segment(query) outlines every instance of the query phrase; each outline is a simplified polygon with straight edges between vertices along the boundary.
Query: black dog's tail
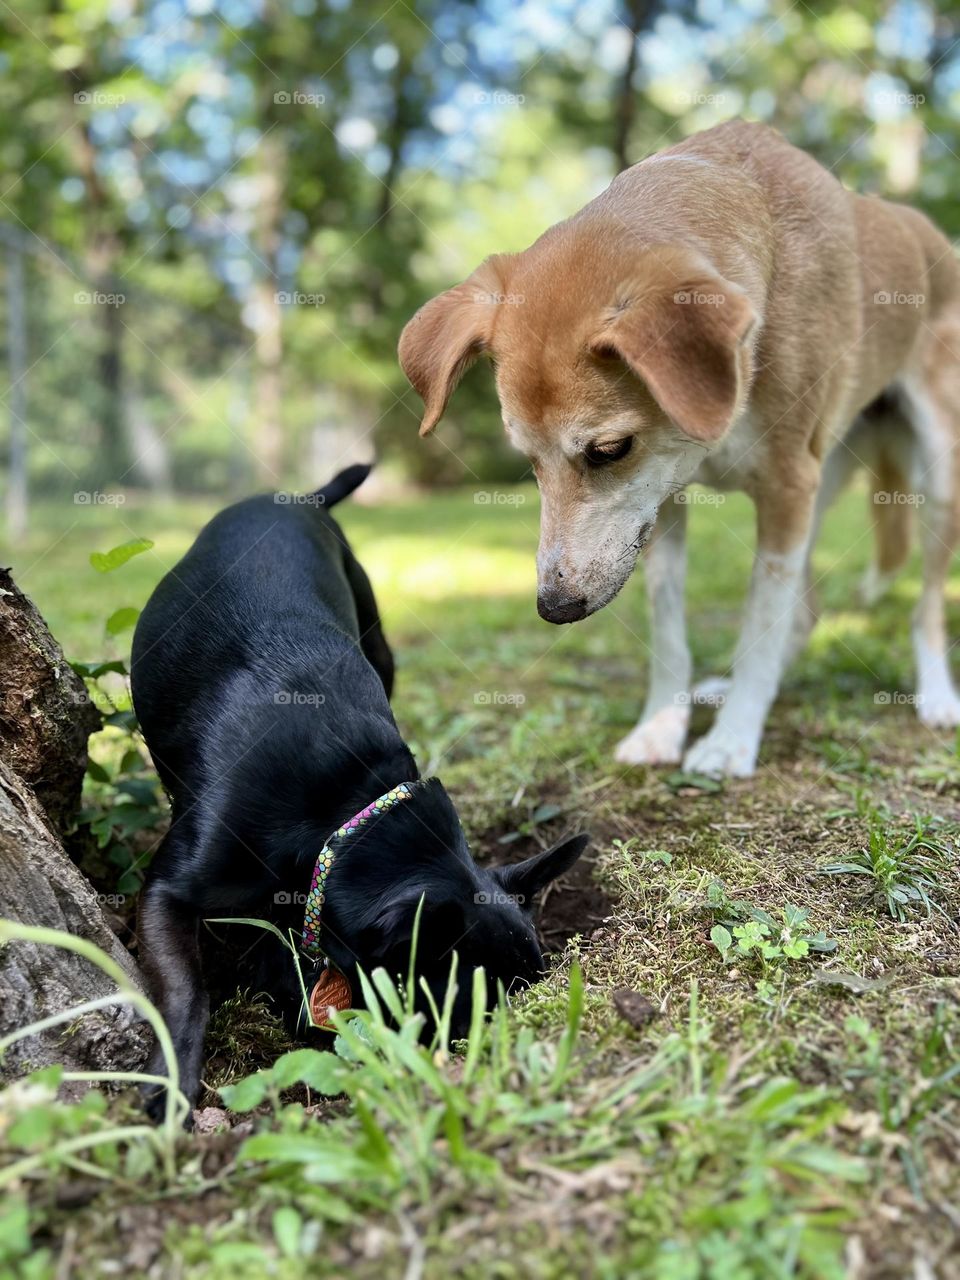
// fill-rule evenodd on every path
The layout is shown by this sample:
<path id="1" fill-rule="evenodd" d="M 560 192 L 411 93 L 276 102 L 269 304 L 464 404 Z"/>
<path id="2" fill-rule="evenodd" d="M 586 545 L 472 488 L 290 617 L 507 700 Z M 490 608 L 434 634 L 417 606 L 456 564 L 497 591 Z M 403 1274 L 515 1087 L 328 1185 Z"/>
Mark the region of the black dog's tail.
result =
<path id="1" fill-rule="evenodd" d="M 359 487 L 371 472 L 373 464 L 354 464 L 340 472 L 324 486 L 317 490 L 313 496 L 317 499 L 319 503 L 328 508 L 334 506 L 348 496 Z"/>

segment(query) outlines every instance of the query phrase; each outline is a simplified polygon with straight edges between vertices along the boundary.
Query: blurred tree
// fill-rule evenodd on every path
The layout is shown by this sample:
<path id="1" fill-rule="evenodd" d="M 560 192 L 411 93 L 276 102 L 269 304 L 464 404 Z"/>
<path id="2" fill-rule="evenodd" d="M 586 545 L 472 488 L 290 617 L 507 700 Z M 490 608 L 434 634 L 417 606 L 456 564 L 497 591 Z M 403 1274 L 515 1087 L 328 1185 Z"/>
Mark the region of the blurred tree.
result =
<path id="1" fill-rule="evenodd" d="M 424 298 L 463 277 L 490 252 L 519 249 L 601 189 L 622 165 L 737 113 L 774 123 L 855 186 L 918 202 L 955 235 L 960 229 L 955 189 L 960 81 L 957 10 L 945 0 L 759 1 L 732 7 L 715 0 L 529 0 L 432 0 L 375 11 L 339 0 L 142 0 L 23 0 L 0 13 L 0 162 L 9 177 L 0 193 L 0 216 L 38 240 L 25 277 L 30 468 L 40 487 L 143 480 L 224 489 L 251 483 L 314 483 L 316 472 L 369 449 L 373 435 L 402 472 L 430 482 L 523 475 L 526 464 L 504 446 L 488 369 L 469 376 L 438 439 L 425 446 L 416 440 L 417 405 L 395 363 L 395 339 Z M 73 300 L 81 294 L 124 294 L 125 306 L 83 306 Z"/>

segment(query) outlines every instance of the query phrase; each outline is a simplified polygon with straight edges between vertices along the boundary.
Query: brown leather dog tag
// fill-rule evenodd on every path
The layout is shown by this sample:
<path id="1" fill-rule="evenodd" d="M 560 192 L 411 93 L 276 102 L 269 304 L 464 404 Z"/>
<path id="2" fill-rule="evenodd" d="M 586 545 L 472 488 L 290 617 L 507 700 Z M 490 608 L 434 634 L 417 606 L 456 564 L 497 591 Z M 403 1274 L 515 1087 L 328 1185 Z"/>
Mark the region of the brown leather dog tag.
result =
<path id="1" fill-rule="evenodd" d="M 313 988 L 310 997 L 310 1010 L 315 1025 L 322 1028 L 330 1028 L 330 1014 L 333 1010 L 342 1011 L 352 1007 L 352 990 L 346 977 L 334 969 L 328 967 L 323 972 Z"/>

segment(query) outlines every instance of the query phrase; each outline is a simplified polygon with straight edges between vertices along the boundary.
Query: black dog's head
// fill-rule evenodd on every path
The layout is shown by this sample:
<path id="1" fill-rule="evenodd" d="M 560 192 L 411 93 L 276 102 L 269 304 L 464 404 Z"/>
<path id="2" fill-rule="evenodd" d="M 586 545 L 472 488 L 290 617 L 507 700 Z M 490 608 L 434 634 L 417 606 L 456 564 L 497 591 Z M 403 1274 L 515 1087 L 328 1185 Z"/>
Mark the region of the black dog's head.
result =
<path id="1" fill-rule="evenodd" d="M 415 973 L 427 982 L 438 1009 L 443 1006 L 454 951 L 458 954 L 457 987 L 451 1025 L 453 1039 L 465 1035 L 469 1025 L 474 970 L 482 966 L 486 973 L 489 1006 L 496 1004 L 498 982 L 509 994 L 541 978 L 545 965 L 532 921 L 533 900 L 538 891 L 570 868 L 584 851 L 590 837 L 576 835 L 521 863 L 487 870 L 474 863 L 452 803 L 438 779 L 418 784 L 411 799 L 394 807 L 337 853 L 328 881 L 322 920 L 322 949 L 358 989 L 355 970 L 382 967 L 393 976 L 407 977 L 418 906 L 423 898 L 417 939 Z M 418 1008 L 429 1015 L 429 1003 L 418 986 Z M 434 1029 L 428 1016 L 427 1035 Z"/>

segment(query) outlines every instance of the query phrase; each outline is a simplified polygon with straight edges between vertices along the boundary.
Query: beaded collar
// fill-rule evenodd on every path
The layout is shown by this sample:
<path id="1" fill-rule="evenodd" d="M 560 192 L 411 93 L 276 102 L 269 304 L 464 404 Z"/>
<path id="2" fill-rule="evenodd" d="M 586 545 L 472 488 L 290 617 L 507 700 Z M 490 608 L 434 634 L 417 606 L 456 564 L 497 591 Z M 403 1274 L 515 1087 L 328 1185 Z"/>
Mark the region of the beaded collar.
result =
<path id="1" fill-rule="evenodd" d="M 318 957 L 323 954 L 320 945 L 321 913 L 325 898 L 327 881 L 337 852 L 359 831 L 367 827 L 377 818 L 399 803 L 412 797 L 415 784 L 402 783 L 376 799 L 329 836 L 318 857 L 314 868 L 310 890 L 307 895 L 302 936 L 302 950 L 311 957 Z"/>

